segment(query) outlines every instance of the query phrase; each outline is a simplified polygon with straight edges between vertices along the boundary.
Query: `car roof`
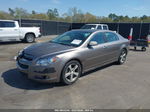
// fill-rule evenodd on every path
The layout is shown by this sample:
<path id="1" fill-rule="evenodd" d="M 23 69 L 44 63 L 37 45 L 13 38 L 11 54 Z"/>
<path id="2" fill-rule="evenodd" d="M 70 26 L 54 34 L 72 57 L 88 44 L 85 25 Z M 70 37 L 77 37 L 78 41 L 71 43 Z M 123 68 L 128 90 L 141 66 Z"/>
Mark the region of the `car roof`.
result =
<path id="1" fill-rule="evenodd" d="M 14 22 L 14 20 L 0 20 L 0 21 L 7 22 Z"/>
<path id="2" fill-rule="evenodd" d="M 84 24 L 87 25 L 108 25 L 106 24 Z"/>
<path id="3" fill-rule="evenodd" d="M 73 31 L 86 32 L 92 33 L 97 32 L 111 32 L 116 33 L 114 31 L 108 30 L 103 30 L 91 29 L 77 29 L 73 30 L 70 31 Z"/>

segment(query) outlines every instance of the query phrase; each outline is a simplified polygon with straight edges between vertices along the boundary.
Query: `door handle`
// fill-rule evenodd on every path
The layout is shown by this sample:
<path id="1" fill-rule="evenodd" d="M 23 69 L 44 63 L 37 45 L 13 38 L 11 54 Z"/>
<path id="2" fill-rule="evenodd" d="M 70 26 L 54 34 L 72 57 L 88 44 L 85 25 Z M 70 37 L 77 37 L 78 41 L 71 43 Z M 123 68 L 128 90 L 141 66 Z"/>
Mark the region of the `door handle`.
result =
<path id="1" fill-rule="evenodd" d="M 14 29 L 16 31 L 19 29 Z"/>
<path id="2" fill-rule="evenodd" d="M 0 29 L 0 31 L 3 31 L 3 29 Z"/>

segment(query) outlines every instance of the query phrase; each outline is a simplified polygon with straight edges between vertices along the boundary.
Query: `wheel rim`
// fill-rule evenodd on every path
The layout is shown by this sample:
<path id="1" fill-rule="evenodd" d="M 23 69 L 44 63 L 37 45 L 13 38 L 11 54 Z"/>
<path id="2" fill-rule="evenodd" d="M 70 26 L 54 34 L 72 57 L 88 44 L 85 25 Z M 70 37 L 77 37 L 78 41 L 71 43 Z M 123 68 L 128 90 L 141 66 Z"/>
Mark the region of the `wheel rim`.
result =
<path id="1" fill-rule="evenodd" d="M 33 35 L 32 37 L 31 35 L 27 37 L 27 41 L 29 42 L 33 42 Z"/>
<path id="2" fill-rule="evenodd" d="M 120 62 L 123 63 L 126 61 L 126 55 L 127 55 L 126 51 L 122 51 L 120 58 Z"/>
<path id="3" fill-rule="evenodd" d="M 67 81 L 72 83 L 73 82 L 77 79 L 80 73 L 79 65 L 75 64 L 70 64 L 67 68 L 65 72 L 65 78 Z"/>

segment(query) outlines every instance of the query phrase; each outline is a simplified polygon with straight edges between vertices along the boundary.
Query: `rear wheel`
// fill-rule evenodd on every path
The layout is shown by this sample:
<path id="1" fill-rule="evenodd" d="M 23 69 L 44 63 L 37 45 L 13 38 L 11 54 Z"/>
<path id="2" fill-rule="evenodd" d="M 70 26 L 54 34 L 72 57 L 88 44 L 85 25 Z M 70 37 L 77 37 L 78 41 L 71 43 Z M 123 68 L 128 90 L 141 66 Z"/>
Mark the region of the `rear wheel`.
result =
<path id="1" fill-rule="evenodd" d="M 25 40 L 27 43 L 31 43 L 35 41 L 35 36 L 32 34 L 28 34 L 25 36 Z"/>
<path id="2" fill-rule="evenodd" d="M 141 47 L 142 51 L 146 51 L 146 47 L 142 47 L 142 49 Z"/>
<path id="3" fill-rule="evenodd" d="M 121 65 L 125 63 L 127 55 L 127 53 L 126 49 L 123 49 L 121 52 L 121 53 L 117 62 L 117 63 Z"/>
<path id="4" fill-rule="evenodd" d="M 77 81 L 81 74 L 81 66 L 79 62 L 77 61 L 73 61 L 75 60 L 68 62 L 65 66 L 62 72 L 62 82 L 67 85 L 70 85 L 76 82 Z"/>

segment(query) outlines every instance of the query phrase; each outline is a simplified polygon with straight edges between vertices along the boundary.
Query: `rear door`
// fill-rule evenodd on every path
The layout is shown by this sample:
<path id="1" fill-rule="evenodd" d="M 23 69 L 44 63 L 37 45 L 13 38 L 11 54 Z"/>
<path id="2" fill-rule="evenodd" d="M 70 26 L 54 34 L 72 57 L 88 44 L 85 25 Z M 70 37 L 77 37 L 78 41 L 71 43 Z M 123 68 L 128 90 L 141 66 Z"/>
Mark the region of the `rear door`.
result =
<path id="1" fill-rule="evenodd" d="M 119 57 L 121 42 L 120 44 L 119 37 L 118 38 L 117 34 L 110 32 L 105 32 L 105 39 L 107 42 L 105 45 L 106 49 L 105 49 L 107 53 L 106 58 L 107 56 L 107 61 L 112 61 L 118 59 L 118 55 Z"/>
<path id="2" fill-rule="evenodd" d="M 19 40 L 19 31 L 17 27 L 15 26 L 15 22 L 5 21 L 0 21 L 0 40 L 7 41 L 12 41 Z"/>
<path id="3" fill-rule="evenodd" d="M 4 41 L 4 30 L 2 21 L 0 21 L 0 41 Z"/>

